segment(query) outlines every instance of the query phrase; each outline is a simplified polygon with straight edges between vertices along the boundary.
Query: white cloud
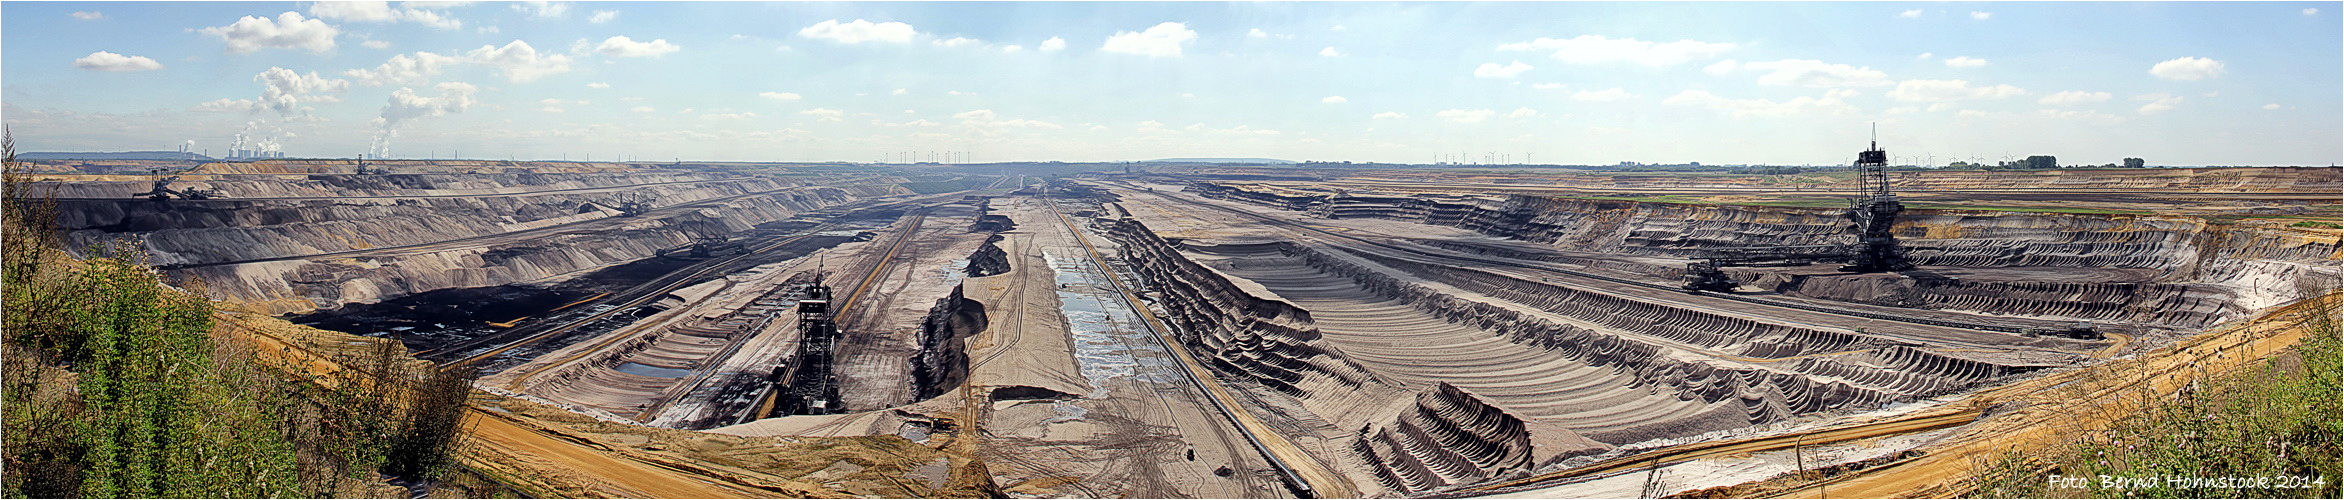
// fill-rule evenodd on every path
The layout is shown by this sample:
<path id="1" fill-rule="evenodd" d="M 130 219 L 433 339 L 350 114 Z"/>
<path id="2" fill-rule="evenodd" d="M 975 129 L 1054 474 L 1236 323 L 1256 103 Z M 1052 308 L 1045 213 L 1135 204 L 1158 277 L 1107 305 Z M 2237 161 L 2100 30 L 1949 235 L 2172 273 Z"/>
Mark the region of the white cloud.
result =
<path id="1" fill-rule="evenodd" d="M 367 40 L 360 43 L 363 47 L 374 49 L 388 49 L 391 45 L 388 41 L 378 40 Z"/>
<path id="2" fill-rule="evenodd" d="M 319 19 L 332 19 L 347 22 L 413 22 L 443 30 L 461 29 L 462 22 L 441 12 L 416 8 L 411 3 L 394 9 L 385 1 L 329 1 L 310 4 L 309 14 Z"/>
<path id="3" fill-rule="evenodd" d="M 1526 118 L 1536 116 L 1540 113 L 1536 110 L 1525 107 L 1521 107 L 1510 112 L 1505 116 L 1508 118 Z"/>
<path id="4" fill-rule="evenodd" d="M 1319 55 L 1325 57 L 1339 57 L 1341 54 L 1335 47 L 1329 46 L 1318 52 Z"/>
<path id="5" fill-rule="evenodd" d="M 587 87 L 597 89 L 607 89 L 611 86 L 609 84 L 601 82 L 591 82 L 586 85 Z"/>
<path id="6" fill-rule="evenodd" d="M 1402 119 L 1407 117 L 1406 113 L 1394 112 L 1382 112 L 1371 115 L 1371 119 L 1379 120 L 1388 119 Z"/>
<path id="7" fill-rule="evenodd" d="M 892 91 L 890 95 L 904 95 L 908 93 L 908 89 L 903 88 L 899 88 Z"/>
<path id="8" fill-rule="evenodd" d="M 491 26 L 484 26 L 476 29 L 476 33 L 483 34 L 496 34 L 501 31 L 498 27 L 493 25 Z"/>
<path id="9" fill-rule="evenodd" d="M 1813 87 L 1818 88 L 1868 86 L 1883 86 L 1891 83 L 1885 73 L 1865 67 L 1826 63 L 1818 60 L 1794 59 L 1786 59 L 1772 62 L 1752 62 L 1741 64 L 1739 69 L 1768 71 L 1757 79 L 1757 83 L 1764 85 Z"/>
<path id="10" fill-rule="evenodd" d="M 996 113 L 988 109 L 980 109 L 954 114 L 954 118 L 962 120 L 963 125 L 978 129 L 1021 128 L 1054 129 L 1062 129 L 1063 127 L 1054 123 L 1042 121 L 1023 119 L 998 120 Z"/>
<path id="11" fill-rule="evenodd" d="M 1917 56 L 1917 59 L 1921 59 L 1924 60 L 1929 59 L 1933 57 L 1933 52 L 1925 52 Z"/>
<path id="12" fill-rule="evenodd" d="M 436 97 L 426 97 L 416 94 L 412 89 L 403 87 L 391 94 L 379 117 L 371 122 L 378 128 L 369 149 L 370 153 L 380 156 L 389 156 L 390 139 L 396 137 L 398 129 L 404 124 L 413 120 L 463 112 L 477 102 L 471 96 L 479 90 L 474 86 L 461 82 L 447 82 L 433 86 L 440 94 Z"/>
<path id="13" fill-rule="evenodd" d="M 601 24 L 611 22 L 619 15 L 618 11 L 612 10 L 597 10 L 589 19 L 590 23 Z"/>
<path id="14" fill-rule="evenodd" d="M 1579 91 L 1572 95 L 1573 100 L 1596 102 L 1614 102 L 1637 98 L 1637 94 L 1629 93 L 1618 87 L 1597 91 Z"/>
<path id="15" fill-rule="evenodd" d="M 383 64 L 373 69 L 357 69 L 345 71 L 343 75 L 356 79 L 360 85 L 375 86 L 392 84 L 419 85 L 428 81 L 429 77 L 439 74 L 444 66 L 468 62 L 459 57 L 449 56 L 428 52 L 417 52 L 412 55 L 404 54 L 396 54 Z"/>
<path id="16" fill-rule="evenodd" d="M 851 22 L 841 23 L 835 19 L 823 21 L 800 30 L 798 34 L 803 37 L 830 40 L 841 43 L 853 44 L 873 41 L 895 43 L 909 43 L 919 34 L 912 25 L 900 22 L 888 22 L 874 23 L 861 19 L 857 19 Z"/>
<path id="17" fill-rule="evenodd" d="M 96 71 L 147 71 L 164 69 L 163 65 L 150 58 L 143 56 L 128 56 L 106 51 L 98 51 L 72 61 L 73 66 L 82 69 Z"/>
<path id="18" fill-rule="evenodd" d="M 2161 93 L 2136 96 L 2133 100 L 2140 101 L 2150 101 L 2137 109 L 2137 113 L 2145 115 L 2157 114 L 2172 110 L 2186 99 L 2182 97 Z"/>
<path id="19" fill-rule="evenodd" d="M 1179 22 L 1164 22 L 1140 32 L 1120 31 L 1107 39 L 1100 50 L 1108 52 L 1128 53 L 1156 57 L 1176 57 L 1181 55 L 1183 45 L 1194 41 L 1197 37 L 1197 32 L 1186 28 L 1184 24 Z"/>
<path id="20" fill-rule="evenodd" d="M 2206 58 L 2182 57 L 2161 62 L 2153 66 L 2149 73 L 2157 77 L 2172 80 L 2185 80 L 2190 81 L 2217 78 L 2227 71 L 2222 62 Z"/>
<path id="21" fill-rule="evenodd" d="M 647 106 L 638 106 L 636 107 L 630 108 L 630 111 L 640 113 L 651 113 L 656 111 L 656 108 L 651 107 Z"/>
<path id="22" fill-rule="evenodd" d="M 307 111 L 298 105 L 303 102 L 332 102 L 340 99 L 327 95 L 315 95 L 325 93 L 340 93 L 348 90 L 350 84 L 347 80 L 323 78 L 314 71 L 304 75 L 279 67 L 273 67 L 255 76 L 254 80 L 263 84 L 263 93 L 257 104 L 258 108 L 272 110 L 286 116 L 305 115 Z"/>
<path id="23" fill-rule="evenodd" d="M 933 41 L 932 44 L 936 46 L 950 48 L 977 45 L 982 43 L 980 40 L 962 37 L 955 37 L 947 39 L 941 39 Z"/>
<path id="24" fill-rule="evenodd" d="M 524 41 L 516 40 L 501 47 L 486 45 L 465 54 L 467 62 L 489 65 L 498 68 L 513 83 L 524 83 L 541 77 L 569 71 L 569 57 L 558 54 L 541 54 Z"/>
<path id="25" fill-rule="evenodd" d="M 1539 90 L 1558 90 L 1566 88 L 1567 85 L 1560 83 L 1537 83 L 1530 86 L 1533 88 Z"/>
<path id="26" fill-rule="evenodd" d="M 966 92 L 955 90 L 949 90 L 945 93 L 950 96 L 974 96 L 978 94 L 974 92 Z"/>
<path id="27" fill-rule="evenodd" d="M 1021 52 L 1025 49 L 1022 45 L 1010 44 L 1001 48 L 1004 53 L 1016 53 Z"/>
<path id="28" fill-rule="evenodd" d="M 1707 74 L 1723 76 L 1731 73 L 1739 68 L 1739 63 L 1733 59 L 1726 59 L 1715 63 L 1705 66 L 1702 71 Z"/>
<path id="29" fill-rule="evenodd" d="M 1053 52 L 1063 50 L 1066 46 L 1066 41 L 1059 37 L 1053 37 L 1042 42 L 1038 45 L 1037 50 L 1043 52 Z"/>
<path id="30" fill-rule="evenodd" d="M 1686 90 L 1661 102 L 1666 105 L 1697 106 L 1725 112 L 1735 117 L 1768 117 L 1814 115 L 1842 115 L 1857 112 L 1856 108 L 1835 97 L 1819 98 L 1804 96 L 1781 102 L 1764 99 L 1728 99 L 1700 90 Z"/>
<path id="31" fill-rule="evenodd" d="M 91 11 L 77 11 L 69 14 L 72 17 L 79 20 L 99 20 L 105 18 L 101 12 Z M 2306 12 L 2307 16 L 2311 12 Z"/>
<path id="32" fill-rule="evenodd" d="M 1987 20 L 1992 16 L 1992 12 L 1974 11 L 1969 14 L 1975 20 Z"/>
<path id="33" fill-rule="evenodd" d="M 816 108 L 807 110 L 800 111 L 799 114 L 817 117 L 819 121 L 842 121 L 843 111 L 824 108 Z"/>
<path id="34" fill-rule="evenodd" d="M 613 57 L 657 57 L 676 52 L 680 50 L 680 46 L 672 44 L 662 39 L 657 39 L 647 42 L 637 42 L 626 36 L 614 36 L 607 39 L 596 46 L 596 51 L 606 56 Z"/>
<path id="35" fill-rule="evenodd" d="M 1330 104 L 1342 104 L 1347 102 L 1347 99 L 1341 96 L 1330 96 L 1322 99 L 1320 102 Z"/>
<path id="36" fill-rule="evenodd" d="M 763 92 L 758 95 L 770 99 L 788 102 L 791 101 L 798 101 L 802 99 L 801 95 L 795 93 L 775 92 Z"/>
<path id="37" fill-rule="evenodd" d="M 336 47 L 335 37 L 340 33 L 338 29 L 318 19 L 305 19 L 300 13 L 287 11 L 274 20 L 265 17 L 245 16 L 227 26 L 201 28 L 198 32 L 218 37 L 225 42 L 227 51 L 231 53 L 249 53 L 265 48 L 302 49 L 321 54 Z"/>
<path id="38" fill-rule="evenodd" d="M 565 101 L 561 99 L 550 98 L 539 101 L 542 106 L 541 111 L 550 112 L 565 112 L 564 105 L 586 105 L 587 101 Z"/>
<path id="39" fill-rule="evenodd" d="M 922 119 L 916 119 L 911 121 L 899 123 L 884 123 L 885 126 L 894 127 L 932 127 L 939 126 L 942 124 L 935 122 Z"/>
<path id="40" fill-rule="evenodd" d="M 2040 98 L 2038 102 L 2045 105 L 2072 105 L 2103 102 L 2109 100 L 2112 96 L 2109 92 L 2065 91 Z"/>
<path id="41" fill-rule="evenodd" d="M 750 118 L 754 118 L 758 115 L 752 112 L 741 112 L 737 113 L 716 113 L 704 114 L 699 117 L 705 120 L 745 120 Z M 829 121 L 836 121 L 834 118 Z"/>
<path id="42" fill-rule="evenodd" d="M 1524 72 L 1534 68 L 1517 60 L 1505 66 L 1501 66 L 1496 63 L 1484 63 L 1475 69 L 1474 76 L 1484 78 L 1512 78 Z"/>
<path id="43" fill-rule="evenodd" d="M 1965 56 L 1957 56 L 1957 57 L 1946 59 L 1942 62 L 1948 67 L 1963 68 L 1981 67 L 1987 65 L 1989 62 L 1983 59 L 1972 58 Z"/>
<path id="44" fill-rule="evenodd" d="M 190 108 L 190 111 L 205 112 L 243 112 L 254 111 L 257 105 L 255 101 L 247 99 L 238 99 L 223 98 L 199 104 Z"/>
<path id="45" fill-rule="evenodd" d="M 1456 123 L 1474 123 L 1484 121 L 1495 115 L 1495 111 L 1488 109 L 1467 110 L 1461 109 L 1450 109 L 1437 112 L 1436 116 L 1445 120 Z"/>
<path id="46" fill-rule="evenodd" d="M 1503 51 L 1552 51 L 1553 58 L 1574 64 L 1583 64 L 1613 62 L 1630 62 L 1651 66 L 1665 66 L 1714 57 L 1735 48 L 1736 44 L 1702 42 L 1687 40 L 1665 43 L 1658 43 L 1627 38 L 1613 39 L 1599 35 L 1584 35 L 1569 39 L 1538 38 L 1528 42 L 1502 44 L 1497 49 Z"/>
<path id="47" fill-rule="evenodd" d="M 2270 110 L 2276 110 L 2281 109 L 2281 105 L 2274 103 L 2263 105 L 2261 109 Z"/>
<path id="48" fill-rule="evenodd" d="M 538 17 L 559 17 L 565 14 L 570 7 L 569 2 L 561 2 L 537 0 L 532 0 L 517 3 L 510 5 L 513 10 L 526 13 Z"/>
<path id="49" fill-rule="evenodd" d="M 1263 39 L 1271 38 L 1284 39 L 1291 39 L 1295 36 L 1291 34 L 1276 34 L 1267 32 L 1259 28 L 1251 28 L 1246 36 L 1250 38 Z"/>
<path id="50" fill-rule="evenodd" d="M 1966 80 L 1907 80 L 1898 83 L 1897 88 L 1887 93 L 1889 97 L 1902 101 L 1915 102 L 1945 102 L 1975 99 L 1999 99 L 2025 94 L 2026 90 L 2008 85 L 2002 85 L 1971 87 Z"/>
<path id="51" fill-rule="evenodd" d="M 1904 10 L 1896 17 L 1912 19 L 1921 17 L 1923 10 L 1919 9 Z"/>
<path id="52" fill-rule="evenodd" d="M 2316 8 L 2306 8 L 2301 11 L 2301 14 L 2306 16 L 2317 15 L 2318 9 Z M 76 13 L 78 18 L 78 13 Z"/>

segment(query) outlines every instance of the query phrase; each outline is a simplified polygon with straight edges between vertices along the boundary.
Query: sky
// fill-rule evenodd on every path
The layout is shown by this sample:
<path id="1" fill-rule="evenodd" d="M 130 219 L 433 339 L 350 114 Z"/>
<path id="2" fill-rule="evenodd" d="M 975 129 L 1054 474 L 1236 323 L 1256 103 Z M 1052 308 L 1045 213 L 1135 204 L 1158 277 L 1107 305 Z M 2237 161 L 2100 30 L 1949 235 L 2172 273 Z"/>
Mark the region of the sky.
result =
<path id="1" fill-rule="evenodd" d="M 1354 162 L 1847 164 L 1873 135 L 1900 165 L 2055 155 L 2064 164 L 2103 164 L 2141 156 L 2151 165 L 2332 165 L 2344 159 L 2344 2 L 1886 2 L 1531 2 L 832 2 L 0 2 L 0 114 L 24 151 L 208 150 L 216 157 L 237 146 L 307 157 L 764 161 L 1120 161 L 1175 157 L 1245 157 Z"/>

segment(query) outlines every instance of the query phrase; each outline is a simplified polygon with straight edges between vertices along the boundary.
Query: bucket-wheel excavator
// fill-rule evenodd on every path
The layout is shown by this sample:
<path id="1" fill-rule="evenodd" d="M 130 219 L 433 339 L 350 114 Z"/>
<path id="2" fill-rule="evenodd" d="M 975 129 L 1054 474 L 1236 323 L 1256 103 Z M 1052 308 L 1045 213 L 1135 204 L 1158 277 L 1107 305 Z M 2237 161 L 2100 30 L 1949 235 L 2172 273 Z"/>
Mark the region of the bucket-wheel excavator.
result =
<path id="1" fill-rule="evenodd" d="M 191 188 L 183 190 L 170 188 L 170 183 L 178 180 L 180 175 L 195 170 L 192 168 L 172 173 L 168 176 L 164 175 L 165 169 L 158 168 L 149 170 L 152 186 L 149 191 L 131 195 L 135 197 L 144 197 L 150 200 L 160 202 L 167 201 L 175 197 L 180 199 L 191 200 L 202 200 L 220 197 L 217 191 L 199 188 Z"/>
<path id="2" fill-rule="evenodd" d="M 1725 248 L 1716 250 L 1687 265 L 1685 289 L 1699 291 L 1730 292 L 1742 284 L 1723 272 L 1722 268 L 1777 265 L 1806 265 L 1816 262 L 1843 261 L 1842 271 L 1863 273 L 1904 271 L 1914 268 L 1906 256 L 1907 249 L 1896 240 L 1892 228 L 1904 207 L 1892 191 L 1886 174 L 1887 152 L 1878 148 L 1876 138 L 1869 149 L 1860 152 L 1854 168 L 1858 173 L 1860 198 L 1853 199 L 1843 215 L 1852 223 L 1848 230 L 1858 235 L 1857 242 L 1847 245 L 1821 245 Z"/>

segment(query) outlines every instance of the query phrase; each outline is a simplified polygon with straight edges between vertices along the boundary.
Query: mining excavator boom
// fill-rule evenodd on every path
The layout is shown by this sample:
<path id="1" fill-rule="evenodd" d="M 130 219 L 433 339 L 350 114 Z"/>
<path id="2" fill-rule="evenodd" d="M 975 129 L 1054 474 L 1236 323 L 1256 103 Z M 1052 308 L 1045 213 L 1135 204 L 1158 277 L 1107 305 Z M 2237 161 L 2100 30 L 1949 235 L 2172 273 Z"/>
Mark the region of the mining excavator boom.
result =
<path id="1" fill-rule="evenodd" d="M 1843 215 L 1853 224 L 1848 229 L 1857 235 L 1857 242 L 1847 245 L 1822 245 L 1728 248 L 1715 250 L 1687 265 L 1683 289 L 1696 291 L 1731 292 L 1742 284 L 1724 272 L 1722 268 L 1773 265 L 1802 265 L 1830 261 L 1844 262 L 1840 270 L 1859 273 L 1905 271 L 1914 267 L 1906 256 L 1908 249 L 1900 244 L 1893 233 L 1893 227 L 1904 207 L 1893 192 L 1886 174 L 1887 156 L 1885 151 L 1878 149 L 1876 138 L 1869 149 L 1860 152 L 1853 168 L 1858 172 L 1859 198 L 1852 200 Z"/>

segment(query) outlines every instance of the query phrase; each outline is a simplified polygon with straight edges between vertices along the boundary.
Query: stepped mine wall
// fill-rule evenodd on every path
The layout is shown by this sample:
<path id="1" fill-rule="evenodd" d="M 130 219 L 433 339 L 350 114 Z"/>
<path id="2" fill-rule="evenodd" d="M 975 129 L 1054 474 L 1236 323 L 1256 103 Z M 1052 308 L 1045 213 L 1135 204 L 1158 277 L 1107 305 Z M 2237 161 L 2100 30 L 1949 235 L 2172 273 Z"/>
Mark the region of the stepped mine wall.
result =
<path id="1" fill-rule="evenodd" d="M 1971 170 L 1920 170 L 1896 172 L 1890 181 L 1897 190 L 1927 191 L 2098 190 L 2132 191 L 2332 194 L 2344 189 L 2344 169 L 2333 167 L 2216 167 L 2212 168 L 2079 169 L 1993 171 Z M 1547 186 L 1586 189 L 1782 189 L 1854 191 L 1857 187 L 1849 177 L 1828 172 L 1778 175 L 1705 176 L 1658 173 L 1592 173 L 1558 172 L 1533 178 L 1438 172 L 1413 176 L 1361 173 L 1351 178 L 1418 183 L 1427 175 L 1448 181 L 1531 187 Z"/>
<path id="2" fill-rule="evenodd" d="M 984 304 L 964 297 L 962 285 L 955 285 L 947 297 L 939 299 L 922 322 L 919 331 L 919 353 L 910 359 L 916 400 L 924 400 L 944 394 L 967 380 L 969 365 L 965 340 L 984 330 L 988 326 Z"/>
<path id="3" fill-rule="evenodd" d="M 687 182 L 732 182 L 755 181 L 790 183 L 769 178 L 757 178 L 689 172 L 629 172 L 551 173 L 530 172 L 522 173 L 460 174 L 404 173 L 369 175 L 330 174 L 254 174 L 229 176 L 185 175 L 171 185 L 176 188 L 200 188 L 218 191 L 222 199 L 321 197 L 426 196 L 516 194 L 541 191 L 604 188 Z M 56 185 L 60 198 L 128 198 L 151 189 L 152 183 L 144 179 L 107 181 L 83 181 L 41 184 Z"/>
<path id="4" fill-rule="evenodd" d="M 1508 278 L 1478 271 L 1368 258 L 1378 269 L 1292 243 L 1285 250 L 1320 271 L 1354 280 L 1367 293 L 1404 302 L 1450 322 L 1506 334 L 1508 341 L 1555 351 L 1571 360 L 1593 366 L 1611 366 L 1634 377 L 1638 388 L 1673 392 L 1681 399 L 1723 404 L 1734 410 L 1732 419 L 1709 417 L 1658 422 L 1641 427 L 1587 435 L 1592 440 L 1616 444 L 1775 422 L 1797 415 L 1840 410 L 1874 408 L 1881 404 L 1955 392 L 2002 376 L 2034 370 L 2041 366 L 2008 366 L 1965 360 L 1955 369 L 1945 356 L 1846 333 L 1808 330 L 1781 326 L 1750 328 L 1757 323 L 1645 303 L 1606 302 L 1602 311 L 1585 303 L 1556 297 L 1594 298 L 1592 294 L 1562 286 Z M 1787 366 L 1722 366 L 1667 353 L 1676 349 L 1611 332 L 1631 330 L 1690 343 L 1708 342 L 1748 357 L 1776 358 L 1841 349 L 1863 349 L 1859 353 L 1805 358 L 1817 361 Z M 1560 323 L 1489 303 L 1459 298 L 1392 275 L 1417 274 L 1469 291 L 1512 301 L 1589 323 L 1593 328 Z M 1854 369 L 1831 371 L 1846 366 L 1868 366 L 1877 352 L 1894 352 L 1912 362 L 1939 367 L 1931 370 L 1865 372 L 1853 377 Z M 1708 327 L 1741 333 L 1715 339 L 1705 338 Z"/>
<path id="5" fill-rule="evenodd" d="M 1362 428 L 1352 450 L 1364 458 L 1378 482 L 1388 489 L 1411 495 L 1457 484 L 1466 484 L 1496 478 L 1525 475 L 1535 468 L 1561 459 L 1601 451 L 1608 448 L 1586 440 L 1571 431 L 1525 418 L 1443 381 L 1434 388 L 1418 393 L 1413 403 L 1387 422 Z"/>
<path id="6" fill-rule="evenodd" d="M 1159 293 L 1158 300 L 1167 312 L 1162 319 L 1173 326 L 1178 337 L 1217 370 L 1242 377 L 1304 400 L 1316 392 L 1354 392 L 1369 378 L 1364 370 L 1338 354 L 1319 346 L 1320 335 L 1306 311 L 1284 301 L 1260 297 L 1246 292 L 1223 275 L 1180 254 L 1177 248 L 1134 219 L 1120 219 L 1110 223 L 1108 236 L 1122 247 L 1123 256 L 1143 282 Z"/>
<path id="7" fill-rule="evenodd" d="M 245 304 L 277 315 L 335 308 L 346 303 L 369 303 L 432 290 L 496 286 L 525 282 L 656 256 L 660 251 L 693 243 L 698 236 L 730 233 L 861 198 L 854 192 L 873 190 L 817 187 L 770 195 L 747 196 L 680 212 L 634 218 L 612 230 L 552 232 L 527 239 L 422 249 L 407 253 L 349 258 L 289 259 L 178 268 L 171 271 L 176 277 L 201 279 L 215 298 Z M 293 224 L 305 230 L 267 236 L 294 248 L 276 249 L 277 255 L 302 254 L 301 247 L 335 249 L 335 233 Z M 385 234 L 417 223 L 391 218 L 360 221 L 333 221 L 326 224 L 363 234 Z M 465 215 L 478 225 L 481 218 L 494 217 L 494 212 L 479 210 Z"/>
<path id="8" fill-rule="evenodd" d="M 156 265 L 179 266 L 274 258 L 427 243 L 491 235 L 614 217 L 622 214 L 607 206 L 610 195 L 597 193 L 548 193 L 531 195 L 439 198 L 367 198 L 332 200 L 264 201 L 220 200 L 156 202 L 141 200 L 61 200 L 60 222 L 68 232 L 68 241 L 77 246 L 132 235 L 143 241 Z M 630 191 L 652 196 L 660 207 L 790 188 L 769 180 L 738 183 L 653 185 Z M 834 204 L 852 199 L 846 191 L 830 188 L 802 188 L 776 194 L 798 204 Z"/>
<path id="9" fill-rule="evenodd" d="M 2109 214 L 2061 214 L 1958 210 L 1908 210 L 1895 228 L 1918 264 L 1967 267 L 2041 267 L 2150 269 L 2158 273 L 2147 282 L 2185 286 L 2116 287 L 2077 291 L 2106 305 L 2075 312 L 2078 318 L 2158 320 L 2158 308 L 2181 307 L 2162 316 L 2200 325 L 2223 321 L 2248 311 L 2292 301 L 2338 280 L 2342 246 L 2335 232 L 2270 224 L 2227 223 L 2192 217 Z M 1424 206 L 1382 211 L 1350 210 L 1366 216 L 1452 226 L 1584 252 L 1688 258 L 1719 247 L 1845 244 L 1852 241 L 1841 209 L 1689 204 L 1512 196 L 1502 199 L 1423 201 Z M 2058 314 L 2044 305 L 2007 307 L 1953 296 L 1996 293 L 1992 288 L 1941 290 L 1942 298 L 1907 299 L 1903 305 L 2022 314 Z M 1281 208 L 1311 205 L 1311 201 L 1279 193 L 1248 191 L 1248 184 L 1199 182 L 1189 190 L 1210 197 Z M 1855 297 L 1818 289 L 1807 292 L 1830 299 Z M 2211 305 L 2225 295 L 2235 298 L 2233 306 Z M 2013 283 L 2013 290 L 2044 287 Z"/>
<path id="10" fill-rule="evenodd" d="M 1894 188 L 1922 191 L 1994 191 L 2020 189 L 2063 190 L 2109 190 L 2242 193 L 2335 193 L 2344 190 L 2344 170 L 2337 167 L 2254 167 L 2249 168 L 2074 169 L 2013 171 L 1926 171 L 1900 172 L 1892 181 Z M 1853 189 L 1852 183 L 1842 183 L 1832 187 Z"/>

